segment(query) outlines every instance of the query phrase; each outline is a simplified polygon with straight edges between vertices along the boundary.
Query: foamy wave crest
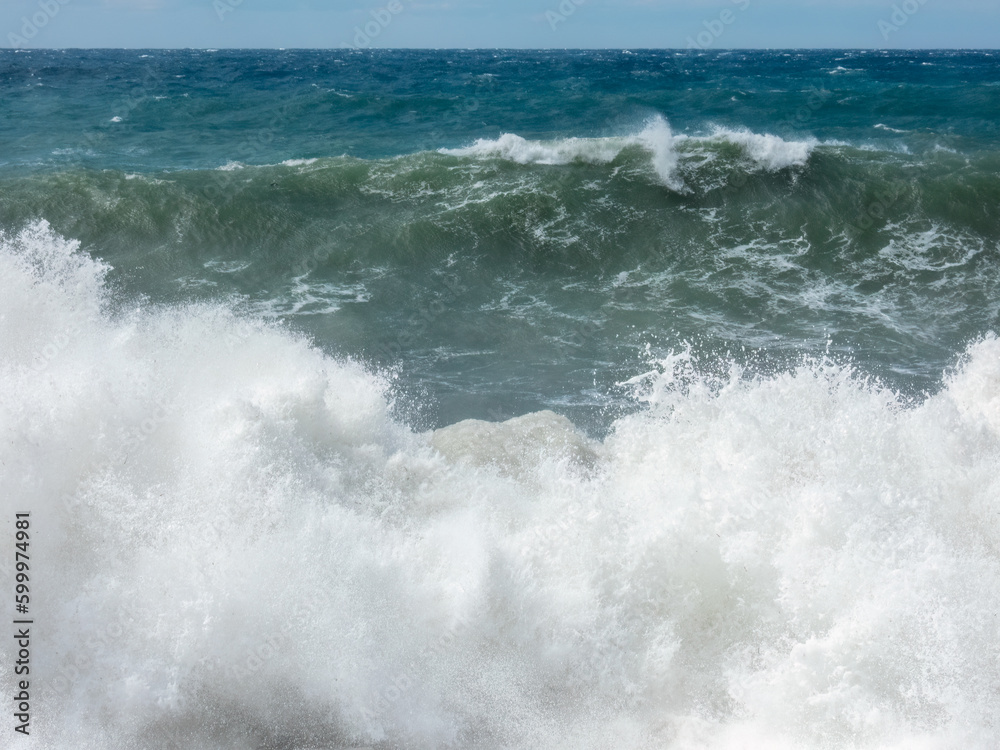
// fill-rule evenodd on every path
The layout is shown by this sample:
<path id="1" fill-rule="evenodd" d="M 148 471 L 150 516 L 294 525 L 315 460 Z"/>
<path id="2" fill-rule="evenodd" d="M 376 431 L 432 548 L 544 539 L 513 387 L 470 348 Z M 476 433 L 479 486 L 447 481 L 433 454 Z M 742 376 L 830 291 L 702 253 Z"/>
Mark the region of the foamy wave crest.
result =
<path id="1" fill-rule="evenodd" d="M 530 141 L 518 135 L 507 133 L 496 139 L 478 139 L 472 146 L 455 149 L 441 149 L 441 153 L 457 156 L 497 157 L 523 164 L 536 164 L 560 165 L 576 162 L 605 164 L 616 158 L 624 146 L 623 139 L 587 138 L 573 138 L 551 141 Z"/>
<path id="2" fill-rule="evenodd" d="M 419 434 L 392 420 L 385 379 L 328 357 L 285 330 L 242 318 L 223 306 L 139 307 L 114 299 L 102 282 L 107 268 L 41 224 L 0 242 L 0 495 L 5 518 L 32 512 L 32 684 L 34 748 L 582 747 L 587 748 L 992 748 L 1000 718 L 996 653 L 1000 599 L 1000 341 L 991 336 L 972 346 L 937 395 L 911 405 L 844 368 L 821 362 L 773 377 L 703 376 L 697 359 L 681 352 L 631 382 L 646 409 L 619 421 L 603 443 L 587 439 L 565 419 L 545 412 L 498 424 L 471 421 Z M 13 591 L 12 559 L 0 571 L 2 590 Z M 12 665 L 14 641 L 0 639 L 0 659 Z M 14 695 L 13 671 L 2 676 L 4 696 Z M 11 721 L 0 732 L 13 745 Z"/>
<path id="3" fill-rule="evenodd" d="M 724 141 L 738 145 L 744 152 L 758 167 L 771 171 L 777 171 L 795 166 L 804 166 L 818 143 L 815 139 L 800 141 L 789 141 L 771 134 L 760 134 L 744 129 L 734 130 L 723 128 L 716 128 L 710 137 L 702 140 Z"/>
<path id="4" fill-rule="evenodd" d="M 504 159 L 521 164 L 563 165 L 573 163 L 607 164 L 615 160 L 626 148 L 638 146 L 650 153 L 652 166 L 662 183 L 673 189 L 682 189 L 683 183 L 676 173 L 678 159 L 674 146 L 674 137 L 668 124 L 664 118 L 658 116 L 649 120 L 641 132 L 633 136 L 601 138 L 572 138 L 549 141 L 530 141 L 514 134 L 503 134 L 497 139 L 479 139 L 471 146 L 455 149 L 443 149 L 439 152 L 455 156 Z"/>
<path id="5" fill-rule="evenodd" d="M 753 168 L 774 171 L 805 166 L 818 143 L 815 139 L 801 140 L 786 140 L 776 135 L 755 133 L 749 130 L 716 127 L 710 136 L 675 135 L 664 117 L 657 116 L 650 119 L 639 133 L 629 136 L 601 138 L 572 138 L 549 141 L 530 141 L 513 134 L 505 134 L 496 139 L 479 139 L 472 146 L 456 149 L 442 149 L 440 153 L 462 157 L 503 159 L 522 164 L 564 165 L 574 163 L 605 164 L 613 162 L 627 149 L 640 148 L 649 155 L 651 166 L 662 184 L 678 192 L 686 189 L 681 173 L 683 168 L 696 169 L 704 162 L 706 147 L 723 142 L 738 146 L 748 159 Z"/>

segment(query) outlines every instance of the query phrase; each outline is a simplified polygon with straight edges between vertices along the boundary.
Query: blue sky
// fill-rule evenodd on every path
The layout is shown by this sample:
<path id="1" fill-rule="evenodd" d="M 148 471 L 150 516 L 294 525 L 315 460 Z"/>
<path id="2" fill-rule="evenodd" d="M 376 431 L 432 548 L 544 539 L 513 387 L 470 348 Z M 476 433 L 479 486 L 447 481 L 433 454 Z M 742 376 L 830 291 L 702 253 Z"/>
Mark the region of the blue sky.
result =
<path id="1" fill-rule="evenodd" d="M 918 48 L 937 47 L 996 48 L 1000 39 L 1000 0 L 650 0 L 265 0 L 0 0 L 0 38 L 4 47 L 338 47 L 350 45 L 378 47 L 507 47 L 554 48 L 699 47 L 706 48 L 775 47 L 851 47 Z"/>

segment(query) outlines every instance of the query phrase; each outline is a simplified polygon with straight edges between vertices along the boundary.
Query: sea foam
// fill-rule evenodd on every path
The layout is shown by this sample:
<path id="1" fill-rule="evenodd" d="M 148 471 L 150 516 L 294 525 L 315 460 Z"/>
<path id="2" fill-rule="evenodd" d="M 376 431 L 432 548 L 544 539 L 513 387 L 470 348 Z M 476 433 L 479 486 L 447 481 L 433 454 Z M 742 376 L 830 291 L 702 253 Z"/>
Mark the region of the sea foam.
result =
<path id="1" fill-rule="evenodd" d="M 715 377 L 689 352 L 656 362 L 628 383 L 643 409 L 618 421 L 604 441 L 591 440 L 557 415 L 542 413 L 501 424 L 471 422 L 419 433 L 392 418 L 389 379 L 350 362 L 333 359 L 284 329 L 238 315 L 224 305 L 154 306 L 119 296 L 106 283 L 108 267 L 40 223 L 0 241 L 0 492 L 4 516 L 32 511 L 33 737 L 17 741 L 32 748 L 590 747 L 595 748 L 992 748 L 1000 717 L 998 660 L 1000 593 L 1000 341 L 991 336 L 972 344 L 935 395 L 911 404 L 846 367 L 821 360 L 767 378 L 735 370 Z M 0 573 L 3 590 L 13 591 L 12 560 Z M 0 640 L 0 660 L 11 665 L 13 640 Z M 2 693 L 13 695 L 13 672 L 5 669 Z M 0 730 L 6 744 L 14 743 L 10 720 Z"/>
<path id="2" fill-rule="evenodd" d="M 615 160 L 626 148 L 639 146 L 649 153 L 652 167 L 661 182 L 668 187 L 680 190 L 684 185 L 676 173 L 677 157 L 674 146 L 674 136 L 667 121 L 659 115 L 648 121 L 640 132 L 630 136 L 595 138 L 582 138 L 576 137 L 546 141 L 530 141 L 514 134 L 504 134 L 496 139 L 479 139 L 471 146 L 455 149 L 441 149 L 441 153 L 462 157 L 501 158 L 521 164 L 537 164 L 562 165 L 573 163 L 607 164 Z"/>
<path id="3" fill-rule="evenodd" d="M 498 158 L 523 164 L 564 165 L 574 163 L 607 164 L 618 158 L 626 149 L 639 147 L 648 154 L 650 164 L 660 183 L 676 191 L 685 191 L 683 173 L 684 162 L 692 157 L 703 158 L 706 150 L 715 144 L 726 142 L 738 146 L 743 153 L 749 168 L 772 171 L 805 166 L 818 143 L 815 139 L 787 140 L 776 135 L 755 133 L 747 129 L 732 129 L 715 126 L 710 135 L 692 136 L 674 133 L 664 117 L 658 115 L 649 119 L 635 135 L 595 138 L 576 137 L 543 141 L 532 141 L 508 132 L 495 139 L 480 139 L 470 146 L 456 149 L 441 149 L 440 153 L 461 157 Z"/>
<path id="4" fill-rule="evenodd" d="M 716 127 L 712 135 L 701 140 L 729 142 L 739 146 L 754 164 L 768 171 L 777 171 L 795 166 L 804 166 L 818 143 L 815 139 L 801 140 L 786 140 L 776 135 L 755 133 L 747 129 L 731 129 Z"/>

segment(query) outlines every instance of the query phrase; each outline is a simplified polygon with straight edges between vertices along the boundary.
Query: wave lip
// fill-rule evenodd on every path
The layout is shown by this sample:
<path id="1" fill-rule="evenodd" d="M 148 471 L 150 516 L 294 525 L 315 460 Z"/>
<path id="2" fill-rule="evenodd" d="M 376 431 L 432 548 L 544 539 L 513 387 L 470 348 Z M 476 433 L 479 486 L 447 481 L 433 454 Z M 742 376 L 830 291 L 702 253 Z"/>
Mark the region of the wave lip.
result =
<path id="1" fill-rule="evenodd" d="M 774 172 L 789 168 L 805 166 L 819 142 L 813 138 L 802 140 L 787 140 L 777 135 L 756 133 L 748 129 L 733 129 L 716 126 L 709 136 L 691 136 L 674 133 L 664 117 L 657 115 L 647 121 L 641 131 L 633 135 L 589 138 L 575 137 L 545 141 L 532 141 L 508 132 L 495 139 L 479 139 L 470 146 L 453 149 L 441 149 L 438 153 L 467 158 L 497 158 L 521 164 L 564 165 L 575 163 L 606 164 L 613 162 L 627 149 L 638 147 L 648 154 L 651 166 L 660 183 L 676 191 L 687 190 L 682 176 L 687 158 L 702 155 L 714 144 L 728 143 L 739 147 L 754 167 Z"/>
<path id="2" fill-rule="evenodd" d="M 454 149 L 440 149 L 439 153 L 461 157 L 486 158 L 498 158 L 521 164 L 564 165 L 574 163 L 607 164 L 613 161 L 626 149 L 638 146 L 650 154 L 652 166 L 662 184 L 676 190 L 683 189 L 683 182 L 676 174 L 678 159 L 675 148 L 675 138 L 665 118 L 658 116 L 650 119 L 638 134 L 627 136 L 586 138 L 575 137 L 545 141 L 530 141 L 518 135 L 507 133 L 496 139 L 480 139 L 470 146 Z"/>
<path id="3" fill-rule="evenodd" d="M 615 159 L 625 146 L 624 139 L 600 138 L 579 138 L 575 137 L 552 141 L 530 141 L 516 134 L 506 133 L 495 139 L 479 139 L 471 146 L 453 149 L 440 149 L 440 153 L 462 157 L 495 157 L 522 164 L 566 165 L 577 161 L 586 163 L 605 164 Z"/>
<path id="4" fill-rule="evenodd" d="M 739 146 L 747 156 L 758 166 L 769 171 L 778 171 L 792 167 L 801 167 L 806 165 L 813 151 L 819 143 L 816 139 L 801 140 L 786 140 L 776 135 L 755 133 L 747 129 L 731 129 L 716 127 L 712 135 L 704 140 L 711 141 L 723 141 Z"/>

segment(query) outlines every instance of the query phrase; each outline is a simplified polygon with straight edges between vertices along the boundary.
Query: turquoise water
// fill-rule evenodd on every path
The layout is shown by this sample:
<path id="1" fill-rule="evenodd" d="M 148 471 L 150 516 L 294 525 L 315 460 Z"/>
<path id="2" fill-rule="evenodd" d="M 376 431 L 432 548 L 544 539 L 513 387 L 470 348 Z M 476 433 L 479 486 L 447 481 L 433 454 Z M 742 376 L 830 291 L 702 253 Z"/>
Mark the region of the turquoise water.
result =
<path id="1" fill-rule="evenodd" d="M 33 749 L 196 748 L 259 750 L 334 748 L 803 748 L 992 750 L 1000 721 L 1000 472 L 1000 57 L 994 52 L 765 51 L 0 51 L 0 508 L 31 514 Z M 13 591 L 15 569 L 0 561 L 0 590 Z M 0 663 L 13 664 L 10 638 L 0 640 Z M 2 695 L 15 695 L 12 670 L 3 671 Z"/>

